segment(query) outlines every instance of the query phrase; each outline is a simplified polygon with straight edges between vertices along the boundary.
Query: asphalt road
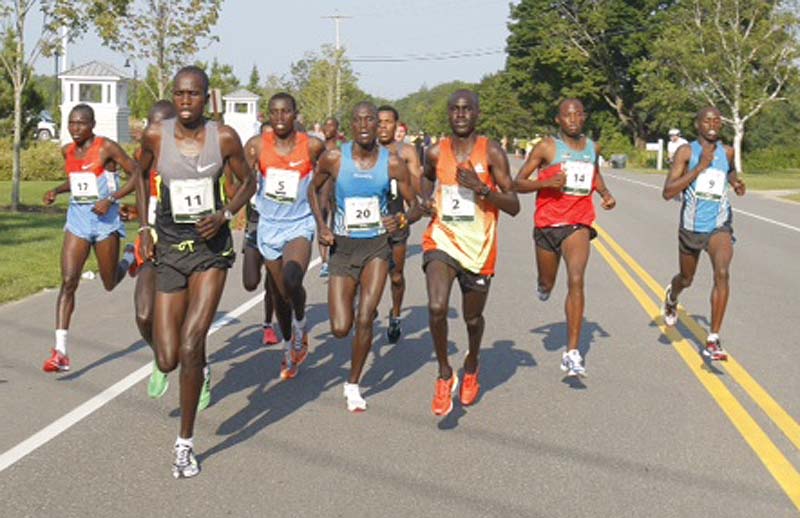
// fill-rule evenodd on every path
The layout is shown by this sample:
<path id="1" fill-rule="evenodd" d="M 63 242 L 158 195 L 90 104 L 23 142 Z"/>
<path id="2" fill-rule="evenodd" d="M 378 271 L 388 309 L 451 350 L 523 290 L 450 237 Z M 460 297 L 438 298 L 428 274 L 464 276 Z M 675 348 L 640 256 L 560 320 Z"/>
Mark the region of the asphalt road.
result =
<path id="1" fill-rule="evenodd" d="M 241 257 L 230 273 L 218 316 L 222 321 L 207 341 L 213 372 L 212 405 L 199 416 L 195 440 L 203 471 L 194 480 L 174 481 L 171 476 L 172 446 L 178 427 L 176 374 L 165 398 L 155 402 L 145 395 L 151 352 L 138 336 L 133 319 L 133 282 L 127 280 L 109 295 L 97 281 L 82 281 L 69 340 L 73 371 L 63 375 L 45 375 L 40 368 L 52 344 L 55 290 L 0 307 L 0 516 L 423 516 L 598 516 L 715 517 L 796 516 L 800 509 L 800 390 L 794 333 L 800 300 L 800 206 L 752 194 L 734 200 L 736 245 L 732 273 L 732 293 L 721 337 L 732 360 L 708 365 L 698 353 L 709 319 L 710 265 L 704 257 L 693 285 L 680 299 L 685 312 L 675 330 L 665 331 L 658 316 L 662 287 L 676 271 L 678 204 L 660 199 L 660 176 L 607 171 L 607 182 L 618 200 L 617 210 L 599 213 L 600 238 L 595 239 L 586 278 L 587 305 L 581 343 L 590 377 L 580 381 L 564 377 L 558 366 L 566 338 L 563 304 L 566 288 L 563 268 L 549 302 L 536 299 L 532 239 L 533 196 L 523 196 L 523 210 L 517 218 L 501 217 L 499 264 L 487 308 L 481 367 L 482 394 L 477 404 L 466 409 L 458 404 L 444 420 L 430 414 L 436 369 L 428 328 L 420 243 L 424 223 L 416 224 L 410 241 L 402 340 L 392 347 L 385 338 L 390 293 L 384 291 L 373 349 L 361 384 L 370 409 L 360 416 L 347 413 L 341 391 L 349 366 L 349 339 L 337 340 L 329 333 L 325 282 L 314 267 L 307 276 L 311 352 L 297 379 L 279 382 L 280 351 L 259 345 L 261 305 L 241 287 Z M 467 346 L 458 290 L 454 289 L 450 315 L 451 363 L 460 366 Z"/>

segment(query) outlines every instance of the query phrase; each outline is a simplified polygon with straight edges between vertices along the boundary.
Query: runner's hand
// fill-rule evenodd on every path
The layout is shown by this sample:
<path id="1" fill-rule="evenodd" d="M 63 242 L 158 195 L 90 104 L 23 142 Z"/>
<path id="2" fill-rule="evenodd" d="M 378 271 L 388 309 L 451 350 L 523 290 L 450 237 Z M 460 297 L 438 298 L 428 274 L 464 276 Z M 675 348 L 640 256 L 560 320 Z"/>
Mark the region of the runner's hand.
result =
<path id="1" fill-rule="evenodd" d="M 616 200 L 610 192 L 606 191 L 602 197 L 602 201 L 601 205 L 603 209 L 608 210 L 613 209 L 616 205 Z"/>
<path id="2" fill-rule="evenodd" d="M 139 237 L 139 255 L 146 260 L 153 260 L 155 256 L 153 238 L 150 229 L 140 232 Z"/>
<path id="3" fill-rule="evenodd" d="M 460 185 L 477 193 L 483 188 L 483 183 L 478 176 L 471 161 L 466 162 L 468 163 L 461 163 L 457 165 L 456 179 Z"/>
<path id="4" fill-rule="evenodd" d="M 219 231 L 220 228 L 227 222 L 222 211 L 218 211 L 202 219 L 195 224 L 197 231 L 204 240 L 209 240 L 215 236 Z"/>
<path id="5" fill-rule="evenodd" d="M 566 183 L 566 175 L 562 172 L 558 173 L 544 182 L 546 187 L 558 190 L 562 190 Z"/>
<path id="6" fill-rule="evenodd" d="M 407 226 L 407 221 L 404 214 L 395 214 L 383 217 L 382 218 L 382 224 L 388 233 L 393 234 L 400 230 L 405 226 Z M 406 222 L 405 225 L 401 227 L 401 222 L 405 220 Z"/>
<path id="7" fill-rule="evenodd" d="M 737 178 L 732 183 L 735 192 L 738 196 L 742 196 L 746 193 L 746 188 L 745 184 L 741 179 Z"/>
<path id="8" fill-rule="evenodd" d="M 92 212 L 100 216 L 105 215 L 109 210 L 112 205 L 112 203 L 108 198 L 104 198 L 104 199 L 96 201 L 92 209 Z"/>
<path id="9" fill-rule="evenodd" d="M 48 206 L 54 203 L 56 199 L 56 192 L 53 190 L 48 190 L 43 196 L 43 203 Z"/>
<path id="10" fill-rule="evenodd" d="M 434 198 L 428 198 L 418 203 L 417 207 L 421 210 L 423 215 L 433 218 L 436 213 L 436 206 Z"/>
<path id="11" fill-rule="evenodd" d="M 325 246 L 333 246 L 335 242 L 335 239 L 333 234 L 329 227 L 326 225 L 318 229 L 318 242 Z"/>

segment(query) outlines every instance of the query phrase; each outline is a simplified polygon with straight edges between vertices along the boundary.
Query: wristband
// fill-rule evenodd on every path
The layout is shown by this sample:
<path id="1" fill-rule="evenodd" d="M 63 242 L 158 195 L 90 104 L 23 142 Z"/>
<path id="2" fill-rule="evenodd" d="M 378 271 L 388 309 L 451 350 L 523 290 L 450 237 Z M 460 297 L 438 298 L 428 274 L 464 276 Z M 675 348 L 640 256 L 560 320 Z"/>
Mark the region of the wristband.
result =
<path id="1" fill-rule="evenodd" d="M 407 219 L 406 215 L 403 213 L 397 213 L 395 217 L 398 221 L 398 225 L 399 229 L 402 229 L 406 227 L 408 222 Z"/>
<path id="2" fill-rule="evenodd" d="M 148 225 L 144 225 L 138 228 L 137 233 L 141 234 L 142 232 L 150 230 L 152 228 Z"/>
<path id="3" fill-rule="evenodd" d="M 113 194 L 109 194 L 109 196 L 105 199 L 108 200 L 111 204 L 116 203 L 117 199 L 115 198 Z"/>

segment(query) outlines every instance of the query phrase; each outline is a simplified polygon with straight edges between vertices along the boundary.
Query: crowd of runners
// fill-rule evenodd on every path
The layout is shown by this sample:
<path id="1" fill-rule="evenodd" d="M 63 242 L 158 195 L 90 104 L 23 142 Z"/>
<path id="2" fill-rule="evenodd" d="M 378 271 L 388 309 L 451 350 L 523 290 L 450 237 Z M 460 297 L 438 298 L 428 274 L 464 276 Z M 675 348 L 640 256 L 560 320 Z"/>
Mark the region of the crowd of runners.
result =
<path id="1" fill-rule="evenodd" d="M 243 144 L 234 129 L 204 117 L 209 85 L 204 70 L 189 65 L 175 74 L 172 100 L 154 104 L 136 154 L 131 159 L 116 142 L 94 135 L 94 113 L 88 105 L 78 105 L 69 113 L 68 126 L 73 142 L 63 148 L 67 181 L 44 195 L 44 204 L 52 204 L 59 193 L 71 193 L 61 257 L 62 283 L 57 302 L 55 345 L 44 365 L 45 372 L 69 371 L 68 331 L 81 271 L 93 247 L 103 285 L 109 292 L 129 273 L 136 276 L 135 324 L 155 355 L 147 394 L 158 399 L 167 391 L 169 373 L 179 368 L 180 429 L 174 446 L 173 475 L 178 479 L 200 473 L 193 442 L 195 415 L 211 401 L 211 374 L 206 358 L 206 337 L 236 255 L 229 223 L 242 208 L 246 209 L 243 285 L 249 291 L 265 286 L 262 344 L 282 347 L 281 380 L 296 378 L 309 349 L 304 282 L 316 238 L 328 286 L 328 307 L 331 333 L 340 339 L 353 333 L 350 372 L 342 391 L 349 412 L 367 410 L 358 384 L 372 343 L 378 304 L 389 279 L 392 303 L 387 330 L 388 341 L 395 343 L 401 338 L 406 255 L 410 224 L 427 219 L 422 245 L 431 339 L 438 364 L 431 409 L 439 417 L 450 413 L 456 392 L 462 405 L 475 404 L 480 393 L 480 348 L 485 324 L 483 315 L 497 260 L 499 211 L 515 216 L 520 212 L 519 194 L 537 193 L 532 236 L 538 273 L 536 294 L 541 302 L 549 299 L 562 258 L 565 265 L 568 289 L 565 306 L 568 337 L 560 368 L 572 377 L 587 374 L 578 348 L 584 309 L 584 278 L 594 231 L 596 192 L 605 211 L 617 205 L 598 168 L 599 146 L 584 134 L 585 113 L 580 99 L 564 99 L 555 118 L 557 134 L 537 142 L 514 177 L 504 148 L 476 131 L 480 110 L 477 93 L 458 89 L 448 100 L 446 115 L 452 132 L 420 155 L 402 140 L 405 129 L 395 108 L 360 102 L 351 110 L 351 142 L 339 142 L 339 120 L 329 118 L 317 138 L 297 129 L 298 105 L 288 92 L 271 96 L 263 131 Z M 678 147 L 662 192 L 666 200 L 682 196 L 679 230 L 679 271 L 666 286 L 662 311 L 665 325 L 677 324 L 679 294 L 691 285 L 701 251 L 707 251 L 713 266 L 710 330 L 703 353 L 711 360 L 726 360 L 719 335 L 729 293 L 728 270 L 734 249 L 729 186 L 740 196 L 746 187 L 734 170 L 733 150 L 719 141 L 722 119 L 716 108 L 703 108 L 696 116 L 697 141 Z M 469 344 L 460 375 L 449 363 L 447 314 L 453 281 L 458 281 Z M 120 248 L 125 218 L 139 221 L 136 244 Z M 121 211 L 119 200 L 135 191 L 136 209 Z M 127 173 L 127 183 L 119 185 L 117 167 Z"/>

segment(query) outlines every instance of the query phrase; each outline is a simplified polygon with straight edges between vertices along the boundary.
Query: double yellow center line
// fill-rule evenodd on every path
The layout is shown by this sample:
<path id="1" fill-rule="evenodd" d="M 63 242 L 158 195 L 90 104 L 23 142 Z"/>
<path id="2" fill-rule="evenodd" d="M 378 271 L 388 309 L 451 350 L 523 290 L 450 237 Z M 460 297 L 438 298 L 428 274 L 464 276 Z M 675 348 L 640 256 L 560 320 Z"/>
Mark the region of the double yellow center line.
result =
<path id="1" fill-rule="evenodd" d="M 707 368 L 697 349 L 676 329 L 665 326 L 661 314 L 663 287 L 626 252 L 605 230 L 595 223 L 600 239 L 592 241 L 594 246 L 661 331 L 670 341 L 673 347 L 719 406 L 794 504 L 800 511 L 800 474 L 721 380 Z M 800 451 L 800 426 L 754 378 L 729 353 L 728 361 L 718 363 L 727 373 L 786 436 Z M 705 344 L 706 332 L 683 309 L 679 307 L 679 319 L 701 344 Z M 622 264 L 620 260 L 639 278 L 639 283 Z"/>

